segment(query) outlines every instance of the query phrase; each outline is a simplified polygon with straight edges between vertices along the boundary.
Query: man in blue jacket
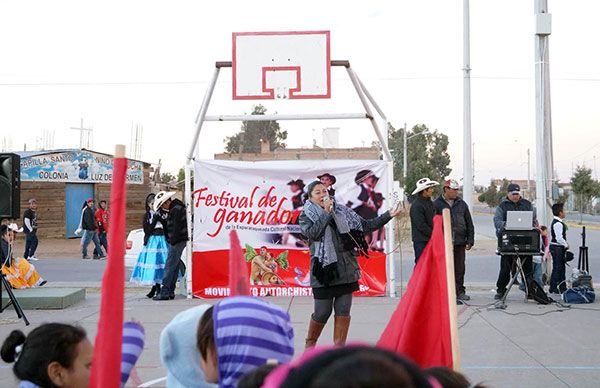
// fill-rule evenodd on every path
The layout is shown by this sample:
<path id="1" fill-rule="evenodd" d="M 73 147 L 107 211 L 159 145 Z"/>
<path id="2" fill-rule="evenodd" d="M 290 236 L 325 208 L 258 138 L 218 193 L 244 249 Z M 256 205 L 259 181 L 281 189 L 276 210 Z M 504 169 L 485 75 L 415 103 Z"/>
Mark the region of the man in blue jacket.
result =
<path id="1" fill-rule="evenodd" d="M 531 202 L 521 197 L 519 184 L 510 183 L 507 188 L 507 195 L 496 208 L 496 212 L 493 220 L 498 240 L 500 238 L 505 229 L 507 214 L 508 211 L 533 211 L 533 223 L 532 228 L 537 227 L 538 225 L 535 212 Z M 501 258 L 500 270 L 497 282 L 497 292 L 494 298 L 498 300 L 501 299 L 505 292 L 511 277 L 511 272 L 516 271 L 515 255 L 502 255 Z M 524 280 L 528 285 L 533 276 L 532 255 L 520 255 L 525 278 Z"/>
<path id="2" fill-rule="evenodd" d="M 464 286 L 465 264 L 465 251 L 470 250 L 474 243 L 474 227 L 472 219 L 467 203 L 458 196 L 459 185 L 457 181 L 451 179 L 445 181 L 443 187 L 443 194 L 434 201 L 434 207 L 437 214 L 441 214 L 444 208 L 450 209 L 451 217 L 454 260 L 454 266 L 456 293 L 458 301 L 467 301 L 471 298 L 466 294 L 466 290 Z"/>

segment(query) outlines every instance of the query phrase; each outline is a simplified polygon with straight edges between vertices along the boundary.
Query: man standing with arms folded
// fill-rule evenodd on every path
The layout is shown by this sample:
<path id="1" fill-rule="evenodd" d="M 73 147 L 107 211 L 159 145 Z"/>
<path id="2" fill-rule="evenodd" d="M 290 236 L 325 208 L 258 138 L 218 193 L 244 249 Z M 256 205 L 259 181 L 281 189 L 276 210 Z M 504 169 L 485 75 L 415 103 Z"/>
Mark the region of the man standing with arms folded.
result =
<path id="1" fill-rule="evenodd" d="M 531 202 L 521 197 L 519 184 L 510 183 L 507 188 L 507 195 L 496 208 L 495 215 L 493 219 L 497 237 L 499 242 L 505 228 L 508 211 L 533 211 L 533 222 L 532 229 L 538 225 L 535 212 Z M 516 270 L 516 255 L 501 255 L 500 271 L 497 282 L 497 292 L 494 298 L 499 301 L 504 294 L 511 277 L 511 269 Z M 525 277 L 524 281 L 528 285 L 533 275 L 532 255 L 521 255 L 522 265 Z"/>
<path id="2" fill-rule="evenodd" d="M 418 260 L 431 236 L 433 229 L 434 206 L 432 201 L 433 191 L 433 187 L 439 185 L 437 181 L 432 181 L 428 178 L 422 178 L 417 183 L 416 188 L 411 195 L 417 195 L 411 206 L 410 211 L 411 226 L 412 238 L 415 255 L 415 264 L 417 264 Z"/>
<path id="3" fill-rule="evenodd" d="M 466 290 L 464 286 L 465 264 L 465 251 L 470 250 L 474 243 L 474 227 L 472 219 L 467 203 L 458 196 L 459 185 L 457 181 L 451 179 L 444 182 L 443 190 L 443 194 L 433 202 L 437 214 L 442 214 L 443 209 L 447 208 L 450 209 L 452 230 L 454 262 L 455 281 L 457 300 L 462 301 L 466 301 L 470 300 L 470 296 L 466 294 Z"/>
<path id="4" fill-rule="evenodd" d="M 37 248 L 38 244 L 37 231 L 37 202 L 35 198 L 32 198 L 28 200 L 29 208 L 24 212 L 23 219 L 24 231 L 26 235 L 26 239 L 25 250 L 23 257 L 29 261 L 35 261 L 39 260 L 35 256 L 35 252 Z"/>

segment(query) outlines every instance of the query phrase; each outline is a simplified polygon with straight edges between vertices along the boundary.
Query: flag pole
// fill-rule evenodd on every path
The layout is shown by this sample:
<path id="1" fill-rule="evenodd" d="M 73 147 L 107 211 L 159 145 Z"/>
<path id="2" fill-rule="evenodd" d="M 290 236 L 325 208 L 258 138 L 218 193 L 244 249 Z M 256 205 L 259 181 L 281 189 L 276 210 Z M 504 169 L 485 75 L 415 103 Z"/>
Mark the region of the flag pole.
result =
<path id="1" fill-rule="evenodd" d="M 125 230 L 127 162 L 124 145 L 116 145 L 113 163 L 113 171 L 110 204 L 110 226 L 108 234 L 108 254 L 106 267 L 102 279 L 100 310 L 97 333 L 95 341 L 89 388 L 119 387 L 121 379 L 121 366 L 124 305 L 124 280 Z"/>
<path id="2" fill-rule="evenodd" d="M 452 350 L 453 370 L 460 371 L 460 347 L 458 333 L 456 298 L 454 267 L 454 259 L 450 210 L 446 208 L 444 209 L 442 214 L 443 218 L 443 224 L 446 264 L 446 277 L 447 281 L 450 330 Z"/>

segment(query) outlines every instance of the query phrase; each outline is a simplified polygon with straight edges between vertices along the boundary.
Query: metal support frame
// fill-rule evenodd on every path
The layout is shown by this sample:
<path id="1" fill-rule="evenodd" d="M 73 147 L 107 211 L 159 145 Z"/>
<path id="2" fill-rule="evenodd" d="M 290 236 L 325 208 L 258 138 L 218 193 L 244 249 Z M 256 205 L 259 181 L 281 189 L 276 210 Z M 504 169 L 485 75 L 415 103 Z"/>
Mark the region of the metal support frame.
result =
<path id="1" fill-rule="evenodd" d="M 193 215 L 191 177 L 191 173 L 194 157 L 198 155 L 198 140 L 204 121 L 255 121 L 288 120 L 320 120 L 343 119 L 369 119 L 380 143 L 383 157 L 388 164 L 388 198 L 393 198 L 393 159 L 388 146 L 387 135 L 388 122 L 385 115 L 351 67 L 348 60 L 331 60 L 331 66 L 345 67 L 352 83 L 365 110 L 363 113 L 320 114 L 254 115 L 229 115 L 206 116 L 207 112 L 221 68 L 233 66 L 230 61 L 224 61 L 216 62 L 212 80 L 209 85 L 196 118 L 196 128 L 185 165 L 185 198 L 187 217 L 189 240 L 186 246 L 187 286 L 187 297 L 192 298 L 191 280 L 192 276 L 193 233 L 192 229 Z M 386 228 L 386 247 L 387 255 L 386 262 L 388 278 L 388 296 L 396 297 L 395 284 L 395 267 L 393 257 L 395 242 L 394 223 L 387 223 Z M 379 120 L 372 114 L 371 105 L 379 115 Z"/>

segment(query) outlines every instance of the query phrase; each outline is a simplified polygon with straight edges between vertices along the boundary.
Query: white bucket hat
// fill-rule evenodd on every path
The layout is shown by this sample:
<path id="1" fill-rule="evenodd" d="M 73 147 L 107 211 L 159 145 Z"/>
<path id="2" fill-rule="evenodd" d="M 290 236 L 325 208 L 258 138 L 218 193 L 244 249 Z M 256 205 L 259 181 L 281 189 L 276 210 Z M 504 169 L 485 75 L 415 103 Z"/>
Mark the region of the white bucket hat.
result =
<path id="1" fill-rule="evenodd" d="M 433 181 L 428 178 L 423 178 L 418 181 L 416 185 L 416 189 L 412 192 L 412 196 L 428 188 L 433 187 L 439 185 L 439 183 L 435 181 Z"/>
<path id="2" fill-rule="evenodd" d="M 157 193 L 154 199 L 154 211 L 157 211 L 161 206 L 161 205 L 176 194 L 176 192 L 172 191 L 169 192 L 161 191 Z"/>
<path id="3" fill-rule="evenodd" d="M 9 224 L 8 225 L 8 229 L 14 232 L 20 233 L 23 232 L 23 228 L 21 227 L 20 229 L 16 223 L 11 223 Z"/>

